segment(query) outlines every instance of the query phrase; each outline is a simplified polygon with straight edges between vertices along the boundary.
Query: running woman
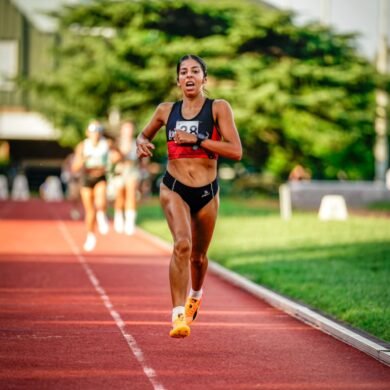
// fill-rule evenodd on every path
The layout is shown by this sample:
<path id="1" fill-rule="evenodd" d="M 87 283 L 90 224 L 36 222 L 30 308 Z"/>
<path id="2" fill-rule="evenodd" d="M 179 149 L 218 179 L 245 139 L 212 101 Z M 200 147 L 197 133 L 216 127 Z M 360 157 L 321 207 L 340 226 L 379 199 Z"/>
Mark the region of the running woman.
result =
<path id="1" fill-rule="evenodd" d="M 123 157 L 114 167 L 113 171 L 113 184 L 115 188 L 114 217 L 114 228 L 116 232 L 131 235 L 135 234 L 135 227 L 137 211 L 136 211 L 138 191 L 140 178 L 140 174 L 136 150 L 136 143 L 134 138 L 135 126 L 131 121 L 125 121 L 121 126 L 119 136 L 117 140 L 117 146 Z"/>
<path id="2" fill-rule="evenodd" d="M 81 172 L 81 177 L 80 190 L 81 198 L 85 212 L 85 220 L 87 231 L 87 236 L 83 246 L 84 250 L 89 252 L 95 248 L 97 241 L 95 231 L 96 222 L 100 233 L 104 235 L 108 233 L 109 227 L 106 212 L 107 205 L 106 190 L 106 173 L 109 160 L 111 145 L 109 141 L 103 135 L 103 127 L 99 121 L 93 121 L 88 124 L 86 135 L 86 139 L 79 143 L 75 150 L 75 155 L 72 167 L 73 172 Z"/>
<path id="3" fill-rule="evenodd" d="M 219 155 L 234 160 L 240 160 L 242 156 L 242 147 L 230 104 L 224 100 L 212 100 L 205 96 L 204 88 L 207 81 L 207 68 L 204 60 L 195 55 L 184 55 L 177 64 L 177 85 L 182 91 L 182 100 L 174 103 L 168 102 L 159 104 L 150 121 L 137 138 L 137 154 L 139 158 L 150 157 L 154 148 L 152 141 L 162 126 L 166 127 L 168 158 L 167 169 L 160 187 L 160 199 L 173 239 L 173 251 L 169 268 L 171 295 L 173 307 L 171 337 L 182 338 L 190 335 L 190 325 L 197 316 L 201 302 L 205 277 L 208 265 L 207 253 L 213 234 L 219 208 L 219 187 L 217 177 L 217 160 Z M 191 287 L 188 294 L 190 275 L 191 273 Z"/>

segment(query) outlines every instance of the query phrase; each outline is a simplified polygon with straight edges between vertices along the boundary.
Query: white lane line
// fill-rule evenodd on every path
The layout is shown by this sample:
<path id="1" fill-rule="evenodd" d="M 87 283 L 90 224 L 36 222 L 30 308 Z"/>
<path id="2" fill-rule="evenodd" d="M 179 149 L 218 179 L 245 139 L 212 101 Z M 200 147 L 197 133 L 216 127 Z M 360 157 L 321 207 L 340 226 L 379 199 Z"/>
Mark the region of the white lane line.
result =
<path id="1" fill-rule="evenodd" d="M 157 379 L 156 372 L 146 362 L 143 352 L 132 335 L 126 331 L 125 324 L 120 315 L 115 309 L 109 297 L 100 283 L 93 271 L 88 264 L 84 256 L 80 252 L 77 246 L 69 233 L 65 225 L 61 220 L 57 220 L 60 230 L 65 240 L 69 245 L 73 253 L 77 258 L 95 289 L 99 295 L 114 321 L 127 343 L 130 349 L 142 368 L 145 374 L 151 383 L 154 390 L 165 390 L 165 388 Z"/>

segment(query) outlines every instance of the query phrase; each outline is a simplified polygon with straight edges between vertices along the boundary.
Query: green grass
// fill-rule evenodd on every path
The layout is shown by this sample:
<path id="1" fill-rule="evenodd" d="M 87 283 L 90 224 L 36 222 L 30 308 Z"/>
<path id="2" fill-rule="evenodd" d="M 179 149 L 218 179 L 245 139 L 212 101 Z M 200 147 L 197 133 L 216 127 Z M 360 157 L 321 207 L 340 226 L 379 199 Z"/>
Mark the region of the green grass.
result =
<path id="1" fill-rule="evenodd" d="M 390 212 L 390 201 L 385 201 L 381 202 L 376 202 L 369 205 L 368 209 L 370 210 L 386 212 Z"/>
<path id="2" fill-rule="evenodd" d="M 277 202 L 265 199 L 235 199 L 222 198 L 220 212 L 214 237 L 209 253 L 210 258 L 253 281 L 261 284 L 363 330 L 386 341 L 390 342 L 390 219 L 369 217 L 352 216 L 345 222 L 335 221 L 327 222 L 319 221 L 315 213 L 294 213 L 291 221 L 284 221 L 280 218 Z M 139 226 L 171 242 L 171 237 L 158 202 L 155 198 L 142 205 L 139 212 Z"/>

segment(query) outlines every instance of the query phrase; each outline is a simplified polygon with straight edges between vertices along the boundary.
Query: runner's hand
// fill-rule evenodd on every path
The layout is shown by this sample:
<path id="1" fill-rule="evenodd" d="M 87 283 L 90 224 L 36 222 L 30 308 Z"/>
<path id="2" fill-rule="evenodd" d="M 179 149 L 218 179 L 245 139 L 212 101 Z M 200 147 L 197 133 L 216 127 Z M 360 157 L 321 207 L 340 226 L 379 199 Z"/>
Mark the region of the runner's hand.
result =
<path id="1" fill-rule="evenodd" d="M 148 157 L 152 157 L 152 152 L 155 148 L 155 146 L 150 142 L 148 138 L 147 138 L 142 135 L 141 135 L 137 138 L 136 142 L 137 146 L 137 157 L 140 158 Z"/>
<path id="2" fill-rule="evenodd" d="M 175 128 L 175 132 L 174 139 L 175 143 L 180 144 L 192 144 L 196 143 L 197 139 L 196 135 L 192 134 L 182 130 L 176 129 Z"/>

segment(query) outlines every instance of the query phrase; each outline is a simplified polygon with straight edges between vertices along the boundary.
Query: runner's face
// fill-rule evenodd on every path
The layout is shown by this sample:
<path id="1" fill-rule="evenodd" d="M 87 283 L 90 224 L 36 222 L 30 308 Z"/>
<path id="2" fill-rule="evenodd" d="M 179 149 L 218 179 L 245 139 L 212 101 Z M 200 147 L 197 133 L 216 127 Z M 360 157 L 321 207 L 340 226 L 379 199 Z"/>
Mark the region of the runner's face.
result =
<path id="1" fill-rule="evenodd" d="M 203 85 L 206 83 L 206 79 L 204 76 L 203 70 L 198 62 L 192 59 L 187 59 L 181 63 L 178 76 L 178 85 L 186 96 L 195 96 L 202 92 Z"/>
<path id="2" fill-rule="evenodd" d="M 98 131 L 88 131 L 87 129 L 87 137 L 91 140 L 93 144 L 97 144 L 101 136 L 101 133 Z"/>

